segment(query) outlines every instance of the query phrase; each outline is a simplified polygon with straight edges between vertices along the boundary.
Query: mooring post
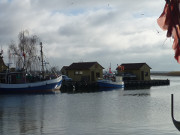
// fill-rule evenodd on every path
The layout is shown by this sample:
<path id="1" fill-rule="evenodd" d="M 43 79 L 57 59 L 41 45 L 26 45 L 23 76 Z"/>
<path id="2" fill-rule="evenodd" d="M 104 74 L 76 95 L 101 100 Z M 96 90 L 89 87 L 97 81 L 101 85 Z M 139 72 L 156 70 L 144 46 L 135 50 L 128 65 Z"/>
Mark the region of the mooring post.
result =
<path id="1" fill-rule="evenodd" d="M 173 112 L 174 108 L 174 106 L 173 102 L 174 104 L 173 94 L 171 94 L 171 114 L 173 121 L 174 119 L 174 110 Z"/>
<path id="2" fill-rule="evenodd" d="M 173 94 L 171 94 L 171 114 L 173 123 L 176 128 L 180 131 L 180 122 L 174 119 L 174 103 Z"/>

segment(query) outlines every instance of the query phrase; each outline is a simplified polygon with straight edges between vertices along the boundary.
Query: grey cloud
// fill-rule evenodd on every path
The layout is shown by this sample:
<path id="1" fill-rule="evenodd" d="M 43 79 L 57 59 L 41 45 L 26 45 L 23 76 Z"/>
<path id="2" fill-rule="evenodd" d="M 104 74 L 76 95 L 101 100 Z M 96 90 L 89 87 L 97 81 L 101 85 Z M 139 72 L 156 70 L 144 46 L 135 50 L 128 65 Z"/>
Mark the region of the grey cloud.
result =
<path id="1" fill-rule="evenodd" d="M 63 26 L 59 28 L 59 34 L 63 36 L 79 36 L 85 34 L 82 27 L 80 25 L 82 24 L 77 24 L 77 26 L 72 24 L 68 24 L 68 25 Z"/>
<path id="2" fill-rule="evenodd" d="M 82 0 L 54 0 L 50 1 L 44 0 L 30 0 L 28 1 L 12 0 L 12 2 L 0 3 L 0 45 L 6 43 L 8 44 L 12 39 L 17 39 L 18 32 L 24 29 L 29 29 L 30 34 L 35 34 L 39 36 L 45 46 L 44 48 L 48 48 L 50 59 L 56 58 L 56 60 L 59 66 L 68 65 L 75 61 L 97 61 L 105 67 L 108 67 L 110 62 L 114 65 L 129 62 L 148 62 L 148 64 L 152 66 L 153 70 L 158 70 L 162 68 L 162 70 L 178 68 L 177 64 L 173 57 L 174 57 L 173 51 L 170 46 L 162 46 L 163 42 L 162 37 L 157 38 L 154 36 L 155 32 L 151 32 L 154 28 L 152 24 L 161 13 L 164 5 L 164 1 L 159 1 L 155 0 L 149 1 L 139 0 L 135 1 L 129 0 L 110 0 L 112 1 L 102 0 L 99 1 L 95 0 L 88 1 Z M 170 55 L 166 52 L 172 51 Z M 163 66 L 167 63 L 168 67 Z M 143 12 L 144 16 L 140 16 Z"/>
<path id="3" fill-rule="evenodd" d="M 117 17 L 115 12 L 111 11 L 107 11 L 103 12 L 99 11 L 101 12 L 97 12 L 97 13 L 92 15 L 88 17 L 87 21 L 89 21 L 89 23 L 93 26 L 98 26 L 96 27 L 100 26 L 112 23 L 112 22 L 117 20 L 117 18 L 115 17 Z"/>

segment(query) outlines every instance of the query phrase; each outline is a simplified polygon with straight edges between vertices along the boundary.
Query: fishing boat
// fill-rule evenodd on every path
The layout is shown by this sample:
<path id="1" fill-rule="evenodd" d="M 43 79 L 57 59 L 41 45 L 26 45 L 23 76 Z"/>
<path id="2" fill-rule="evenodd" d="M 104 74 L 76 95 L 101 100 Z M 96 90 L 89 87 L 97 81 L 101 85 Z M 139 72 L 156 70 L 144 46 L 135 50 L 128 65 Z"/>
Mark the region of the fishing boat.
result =
<path id="1" fill-rule="evenodd" d="M 41 71 L 34 71 L 28 70 L 24 68 L 10 68 L 8 65 L 6 69 L 1 72 L 0 73 L 0 94 L 12 94 L 19 93 L 17 94 L 31 93 L 35 94 L 40 93 L 44 94 L 45 93 L 59 93 L 62 81 L 62 76 L 55 74 L 49 73 L 51 72 L 46 73 L 44 69 L 45 68 L 44 65 L 45 63 L 43 58 L 42 43 L 42 41 L 40 44 L 41 48 L 40 53 L 41 51 L 41 60 L 38 62 L 41 63 Z M 2 53 L 0 53 L 0 56 L 2 62 Z M 24 57 L 25 60 L 25 54 L 23 57 Z"/>
<path id="2" fill-rule="evenodd" d="M 59 93 L 60 91 L 62 77 L 60 76 L 54 79 L 41 81 L 40 81 L 29 83 L 24 83 L 26 82 L 22 83 L 15 84 L 8 82 L 10 83 L 0 83 L 0 94 L 14 94 L 16 93 L 21 94 L 30 93 L 34 94 L 43 93 L 41 94 L 46 93 Z M 14 74 L 13 72 L 12 74 L 8 74 L 8 76 L 10 76 Z"/>
<path id="3" fill-rule="evenodd" d="M 124 82 L 122 81 L 122 77 L 121 76 L 117 76 L 113 79 L 106 79 L 98 80 L 97 83 L 100 88 L 124 88 Z"/>
<path id="4" fill-rule="evenodd" d="M 124 84 L 122 76 L 117 76 L 114 74 L 113 73 L 111 70 L 111 62 L 110 65 L 108 73 L 106 73 L 103 78 L 104 79 L 100 79 L 97 81 L 97 85 L 101 88 L 111 88 L 109 89 L 114 88 L 124 88 Z"/>

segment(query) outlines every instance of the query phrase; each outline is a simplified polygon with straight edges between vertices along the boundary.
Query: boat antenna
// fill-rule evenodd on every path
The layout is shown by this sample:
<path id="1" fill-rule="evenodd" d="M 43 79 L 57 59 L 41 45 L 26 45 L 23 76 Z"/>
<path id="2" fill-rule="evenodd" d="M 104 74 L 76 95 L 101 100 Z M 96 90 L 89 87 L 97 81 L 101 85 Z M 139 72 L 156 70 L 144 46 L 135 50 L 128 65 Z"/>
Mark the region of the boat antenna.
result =
<path id="1" fill-rule="evenodd" d="M 112 73 L 111 68 L 111 64 L 110 62 L 109 73 Z"/>
<path id="2" fill-rule="evenodd" d="M 42 76 L 44 80 L 44 63 L 43 60 L 44 62 L 43 57 L 43 53 L 42 49 L 43 45 L 42 47 L 42 42 L 40 42 L 40 47 L 41 59 L 42 72 Z"/>

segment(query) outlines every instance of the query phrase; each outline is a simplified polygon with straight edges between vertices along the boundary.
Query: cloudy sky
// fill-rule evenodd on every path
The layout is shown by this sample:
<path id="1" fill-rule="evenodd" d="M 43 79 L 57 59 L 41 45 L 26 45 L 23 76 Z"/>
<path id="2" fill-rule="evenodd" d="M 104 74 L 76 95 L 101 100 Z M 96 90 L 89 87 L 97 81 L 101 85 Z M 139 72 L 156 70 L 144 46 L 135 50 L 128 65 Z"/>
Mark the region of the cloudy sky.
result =
<path id="1" fill-rule="evenodd" d="M 172 39 L 166 39 L 166 33 L 159 28 L 156 21 L 162 12 L 165 4 L 165 0 L 135 0 L 137 1 L 129 0 L 50 0 L 0 0 L 0 44 L 4 51 L 4 56 L 6 61 L 7 46 L 12 41 L 16 41 L 18 33 L 23 30 L 28 30 L 30 34 L 39 36 L 44 45 L 44 49 L 51 63 L 54 64 L 60 68 L 65 65 L 69 65 L 74 62 L 98 61 L 105 69 L 108 69 L 111 62 L 112 69 L 116 68 L 117 64 L 127 63 L 146 62 L 152 69 L 152 71 L 169 71 L 171 70 L 175 71 L 180 70 L 180 64 L 178 64 L 174 58 L 174 52 L 172 49 Z"/>

